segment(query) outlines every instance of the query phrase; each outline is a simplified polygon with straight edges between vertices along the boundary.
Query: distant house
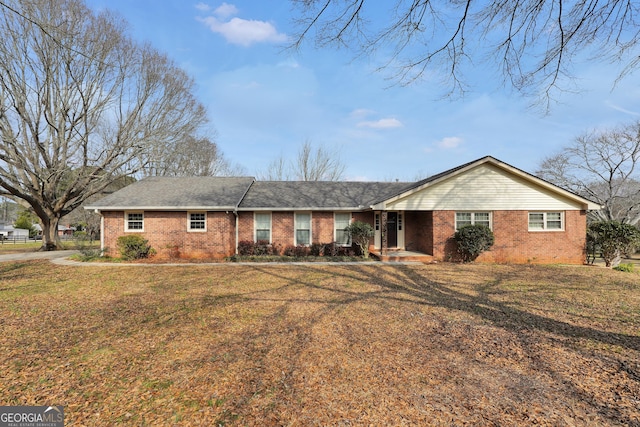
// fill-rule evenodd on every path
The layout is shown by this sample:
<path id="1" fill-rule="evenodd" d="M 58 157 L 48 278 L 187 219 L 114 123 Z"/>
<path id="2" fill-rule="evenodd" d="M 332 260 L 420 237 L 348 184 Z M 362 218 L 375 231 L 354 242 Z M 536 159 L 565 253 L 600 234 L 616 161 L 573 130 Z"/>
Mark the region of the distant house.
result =
<path id="1" fill-rule="evenodd" d="M 152 177 L 132 184 L 87 207 L 102 214 L 102 247 L 108 252 L 115 252 L 117 237 L 133 233 L 143 235 L 159 254 L 193 258 L 223 257 L 236 253 L 239 242 L 265 240 L 283 247 L 333 242 L 348 244 L 343 228 L 353 221 L 365 221 L 373 226 L 375 233 L 370 245 L 372 250 L 383 255 L 396 250 L 414 251 L 429 255 L 433 260 L 449 260 L 456 253 L 452 238 L 457 228 L 467 224 L 485 224 L 494 231 L 496 245 L 479 257 L 478 261 L 524 263 L 583 263 L 585 259 L 586 211 L 600 208 L 591 201 L 549 183 L 492 157 L 485 157 L 414 183 L 382 182 L 319 182 L 257 181 L 251 177 Z"/>
<path id="2" fill-rule="evenodd" d="M 29 230 L 25 229 L 16 228 L 12 225 L 0 222 L 0 238 L 4 240 L 20 239 L 20 240 L 29 238 Z"/>

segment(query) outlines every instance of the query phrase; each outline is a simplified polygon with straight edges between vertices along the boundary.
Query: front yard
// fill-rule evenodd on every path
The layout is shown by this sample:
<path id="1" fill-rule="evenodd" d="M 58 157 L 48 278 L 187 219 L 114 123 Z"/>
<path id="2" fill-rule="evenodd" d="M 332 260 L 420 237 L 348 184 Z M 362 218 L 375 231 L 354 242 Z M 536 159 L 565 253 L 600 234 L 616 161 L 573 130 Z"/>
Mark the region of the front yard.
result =
<path id="1" fill-rule="evenodd" d="M 591 267 L 476 265 L 447 264 L 404 266 L 367 263 L 360 265 L 270 265 L 65 267 L 35 262 L 0 264 L 0 405 L 65 405 L 66 425 L 110 426 L 115 425 L 325 425 L 568 425 L 640 425 L 640 275 Z"/>

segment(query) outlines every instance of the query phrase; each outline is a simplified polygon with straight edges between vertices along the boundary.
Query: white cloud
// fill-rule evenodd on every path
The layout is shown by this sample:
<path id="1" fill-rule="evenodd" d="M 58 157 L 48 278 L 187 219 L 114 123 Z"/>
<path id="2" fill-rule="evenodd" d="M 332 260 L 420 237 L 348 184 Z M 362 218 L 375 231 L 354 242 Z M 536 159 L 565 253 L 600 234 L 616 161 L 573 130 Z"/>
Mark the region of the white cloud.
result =
<path id="1" fill-rule="evenodd" d="M 605 104 L 606 105 L 611 108 L 617 111 L 630 115 L 635 116 L 639 116 L 640 114 L 640 113 L 626 109 L 615 104 L 610 101 L 606 101 Z"/>
<path id="2" fill-rule="evenodd" d="M 211 8 L 210 6 L 205 3 L 201 2 L 200 2 L 195 5 L 195 8 L 201 11 L 205 12 L 210 10 Z"/>
<path id="3" fill-rule="evenodd" d="M 364 121 L 357 124 L 358 127 L 363 127 L 377 129 L 383 129 L 398 128 L 403 126 L 402 122 L 397 119 L 393 118 L 386 118 L 375 121 Z"/>
<path id="4" fill-rule="evenodd" d="M 446 149 L 451 149 L 456 148 L 462 144 L 463 143 L 463 139 L 458 137 L 446 137 L 441 140 L 436 143 L 436 144 L 439 148 Z"/>
<path id="5" fill-rule="evenodd" d="M 222 3 L 222 5 L 215 9 L 214 14 L 218 17 L 224 19 L 228 18 L 228 17 L 236 15 L 238 13 L 238 9 L 235 5 L 226 3 Z"/>
<path id="6" fill-rule="evenodd" d="M 287 35 L 279 33 L 274 25 L 269 22 L 257 20 L 248 20 L 236 17 L 229 19 L 228 18 L 238 13 L 238 9 L 232 4 L 224 3 L 213 11 L 213 15 L 205 18 L 196 18 L 200 21 L 206 24 L 213 32 L 221 35 L 230 43 L 247 47 L 257 43 L 277 43 L 287 41 Z M 196 7 L 200 8 L 207 5 L 200 3 Z"/>
<path id="7" fill-rule="evenodd" d="M 363 119 L 368 116 L 375 113 L 375 111 L 369 109 L 365 109 L 361 108 L 362 109 L 356 109 L 351 112 L 349 116 L 352 118 L 357 119 Z"/>

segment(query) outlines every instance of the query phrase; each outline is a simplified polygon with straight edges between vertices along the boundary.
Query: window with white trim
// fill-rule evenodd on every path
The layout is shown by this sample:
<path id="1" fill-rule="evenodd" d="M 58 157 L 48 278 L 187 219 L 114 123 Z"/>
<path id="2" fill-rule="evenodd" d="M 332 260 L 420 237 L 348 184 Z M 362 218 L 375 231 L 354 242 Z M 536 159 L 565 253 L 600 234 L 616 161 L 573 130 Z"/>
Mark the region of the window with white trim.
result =
<path id="1" fill-rule="evenodd" d="M 350 224 L 351 220 L 351 213 L 334 213 L 334 227 L 335 231 L 334 236 L 334 241 L 338 244 L 344 246 L 351 246 L 351 239 L 349 233 L 344 229 Z"/>
<path id="2" fill-rule="evenodd" d="M 306 246 L 311 244 L 311 213 L 295 213 L 295 245 L 302 245 Z"/>
<path id="3" fill-rule="evenodd" d="M 563 212 L 529 212 L 528 217 L 528 227 L 529 231 L 560 231 L 564 230 L 564 217 Z"/>
<path id="4" fill-rule="evenodd" d="M 188 231 L 199 231 L 203 232 L 206 231 L 206 212 L 188 212 Z"/>
<path id="5" fill-rule="evenodd" d="M 144 212 L 125 212 L 125 231 L 136 231 L 140 232 L 144 231 Z"/>
<path id="6" fill-rule="evenodd" d="M 266 241 L 271 242 L 271 213 L 254 213 L 255 239 L 256 242 L 261 241 Z"/>
<path id="7" fill-rule="evenodd" d="M 491 216 L 491 212 L 456 212 L 455 227 L 457 231 L 462 227 L 468 225 L 484 225 L 492 229 Z"/>

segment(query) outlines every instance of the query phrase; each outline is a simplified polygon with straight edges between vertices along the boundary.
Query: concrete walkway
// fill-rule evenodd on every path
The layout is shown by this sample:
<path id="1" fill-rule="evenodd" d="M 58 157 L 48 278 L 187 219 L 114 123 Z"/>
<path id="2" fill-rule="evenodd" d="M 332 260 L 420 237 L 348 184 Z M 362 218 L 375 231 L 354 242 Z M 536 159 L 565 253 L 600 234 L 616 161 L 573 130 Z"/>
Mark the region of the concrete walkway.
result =
<path id="1" fill-rule="evenodd" d="M 53 264 L 60 265 L 86 267 L 139 267 L 194 266 L 231 266 L 235 265 L 240 266 L 245 265 L 259 266 L 274 265 L 326 265 L 328 264 L 337 266 L 342 265 L 374 265 L 397 264 L 420 264 L 422 263 L 413 261 L 399 262 L 313 262 L 226 262 L 204 263 L 137 263 L 89 262 L 81 262 L 69 259 L 70 256 L 80 252 L 76 250 L 64 250 L 62 251 L 30 252 L 7 254 L 0 255 L 0 262 L 11 262 L 44 259 L 49 259 Z"/>

